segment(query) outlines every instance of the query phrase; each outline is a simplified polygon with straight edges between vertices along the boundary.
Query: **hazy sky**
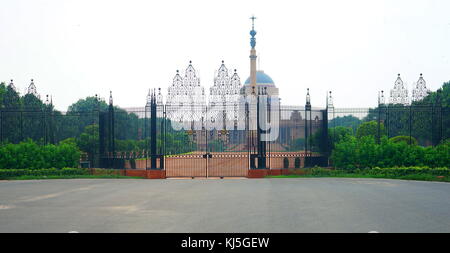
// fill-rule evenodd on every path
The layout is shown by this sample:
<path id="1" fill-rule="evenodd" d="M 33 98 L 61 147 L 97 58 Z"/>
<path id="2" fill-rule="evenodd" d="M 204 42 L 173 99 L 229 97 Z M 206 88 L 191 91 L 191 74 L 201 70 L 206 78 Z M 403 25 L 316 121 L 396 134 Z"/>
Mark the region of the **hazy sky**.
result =
<path id="1" fill-rule="evenodd" d="M 7 82 L 12 78 L 22 94 L 33 77 L 42 97 L 50 93 L 57 108 L 63 110 L 80 98 L 97 94 L 106 99 L 112 89 L 115 104 L 124 107 L 144 106 L 147 89 L 161 87 L 165 94 L 177 69 L 184 70 L 190 59 L 200 73 L 201 83 L 207 90 L 213 83 L 214 72 L 223 60 L 229 69 L 237 68 L 243 83 L 249 74 L 249 32 L 251 25 L 249 18 L 253 13 L 257 18 L 255 24 L 257 43 L 256 47 L 260 60 L 260 68 L 272 77 L 279 89 L 283 104 L 304 105 L 306 88 L 310 87 L 313 106 L 324 106 L 326 90 L 333 90 L 335 107 L 367 107 L 376 105 L 378 91 L 391 89 L 399 72 L 409 89 L 422 72 L 430 90 L 434 90 L 450 79 L 450 1 L 408 0 L 403 1 L 321 0 L 301 1 L 222 1 L 166 1 L 32 0 L 0 0 L 0 80 Z"/>

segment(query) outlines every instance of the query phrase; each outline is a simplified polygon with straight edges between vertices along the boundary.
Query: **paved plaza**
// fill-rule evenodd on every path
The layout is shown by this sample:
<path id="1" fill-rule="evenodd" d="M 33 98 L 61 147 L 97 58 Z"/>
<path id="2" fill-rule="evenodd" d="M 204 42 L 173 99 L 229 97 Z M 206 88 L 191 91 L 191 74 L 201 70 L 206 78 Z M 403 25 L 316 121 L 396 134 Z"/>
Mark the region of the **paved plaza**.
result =
<path id="1" fill-rule="evenodd" d="M 52 180 L 0 181 L 0 232 L 59 232 L 66 233 L 71 231 L 84 232 L 360 232 L 364 233 L 375 231 L 382 233 L 391 232 L 450 232 L 450 184 L 446 183 L 376 179 L 331 178 L 243 179 L 177 179 L 155 180 L 123 179 L 86 179 Z"/>

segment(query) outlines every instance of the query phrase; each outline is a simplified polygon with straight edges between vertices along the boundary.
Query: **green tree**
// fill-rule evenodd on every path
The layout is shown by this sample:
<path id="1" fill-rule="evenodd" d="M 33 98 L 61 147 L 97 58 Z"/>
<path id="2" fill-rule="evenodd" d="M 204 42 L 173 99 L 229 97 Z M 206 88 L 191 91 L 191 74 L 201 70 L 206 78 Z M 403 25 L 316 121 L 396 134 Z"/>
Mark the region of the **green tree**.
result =
<path id="1" fill-rule="evenodd" d="M 18 93 L 12 85 L 8 85 L 4 91 L 2 101 L 3 102 L 0 109 L 2 110 L 1 114 L 2 118 L 2 138 L 3 142 L 7 142 L 16 143 L 20 142 L 23 138 L 23 116 L 21 112 L 21 102 L 20 97 Z"/>
<path id="2" fill-rule="evenodd" d="M 330 148 L 334 147 L 338 142 L 348 139 L 348 137 L 353 135 L 353 131 L 351 127 L 338 126 L 333 128 L 328 128 L 328 137 L 324 136 L 324 133 L 321 128 L 320 130 L 315 132 L 308 141 L 312 148 L 312 151 L 318 151 L 323 153 L 325 152 L 327 153 L 331 151 Z M 303 144 L 302 148 L 304 148 L 304 140 L 303 140 L 302 144 Z"/>
<path id="3" fill-rule="evenodd" d="M 44 131 L 45 114 L 44 116 L 45 111 L 45 107 L 43 102 L 37 97 L 33 94 L 27 94 L 21 97 L 22 103 L 23 112 L 21 112 L 22 116 L 22 124 L 23 134 L 22 138 L 25 139 L 30 138 L 36 141 L 43 141 L 45 133 Z"/>
<path id="4" fill-rule="evenodd" d="M 93 96 L 89 96 L 91 97 L 87 97 L 84 99 L 79 99 L 79 100 L 68 107 L 67 113 L 91 112 L 96 110 L 100 110 L 104 111 L 107 110 L 108 106 L 105 101 L 99 99 Z"/>
<path id="5" fill-rule="evenodd" d="M 70 138 L 65 139 L 59 142 L 60 145 L 65 144 L 76 146 L 78 147 L 77 144 L 77 142 L 75 138 L 74 137 L 70 137 Z"/>
<path id="6" fill-rule="evenodd" d="M 0 85 L 0 109 L 3 106 L 4 102 L 4 98 L 7 90 L 6 85 L 4 82 L 1 82 Z"/>
<path id="7" fill-rule="evenodd" d="M 351 127 L 353 131 L 356 131 L 357 127 L 362 123 L 362 120 L 354 116 L 350 115 L 345 115 L 347 116 L 339 116 L 329 121 L 329 127 L 339 127 L 337 126 L 346 127 Z"/>
<path id="8" fill-rule="evenodd" d="M 356 137 L 359 138 L 366 136 L 370 136 L 377 137 L 378 135 L 378 123 L 375 121 L 368 121 L 370 122 L 365 122 L 360 125 L 357 129 L 356 133 Z M 385 135 L 385 131 L 384 124 L 380 123 L 380 134 L 381 136 Z"/>
<path id="9" fill-rule="evenodd" d="M 350 138 L 348 137 L 353 135 L 353 130 L 351 127 L 347 127 L 339 126 L 340 127 L 330 128 L 328 130 L 329 139 L 331 140 L 331 145 L 334 146 L 335 144 Z"/>
<path id="10" fill-rule="evenodd" d="M 288 149 L 290 150 L 288 151 L 295 151 L 304 150 L 305 146 L 305 139 L 303 138 L 297 138 L 293 140 Z"/>
<path id="11" fill-rule="evenodd" d="M 363 121 L 369 121 L 376 120 L 381 112 L 381 120 L 385 121 L 385 125 L 388 127 L 387 131 L 390 137 L 402 135 L 409 135 L 411 125 L 411 134 L 417 139 L 419 144 L 424 145 L 430 145 L 450 137 L 450 128 L 441 126 L 446 126 L 450 125 L 450 81 L 443 83 L 442 87 L 435 91 L 430 92 L 422 101 L 413 101 L 412 108 L 398 104 L 394 105 L 384 105 L 379 108 L 370 109 L 368 114 Z M 439 135 L 442 127 L 442 137 Z M 442 122 L 439 120 L 442 116 Z"/>
<path id="12" fill-rule="evenodd" d="M 99 145 L 99 132 L 98 125 L 94 124 L 86 126 L 84 131 L 76 140 L 77 145 L 80 149 L 82 151 L 86 152 L 88 155 L 88 159 L 93 162 L 95 161 L 96 155 L 98 153 Z"/>
<path id="13" fill-rule="evenodd" d="M 410 138 L 410 136 L 396 136 L 391 138 L 388 140 L 394 143 L 404 142 L 408 144 L 416 145 L 418 144 L 417 140 L 413 137 Z"/>

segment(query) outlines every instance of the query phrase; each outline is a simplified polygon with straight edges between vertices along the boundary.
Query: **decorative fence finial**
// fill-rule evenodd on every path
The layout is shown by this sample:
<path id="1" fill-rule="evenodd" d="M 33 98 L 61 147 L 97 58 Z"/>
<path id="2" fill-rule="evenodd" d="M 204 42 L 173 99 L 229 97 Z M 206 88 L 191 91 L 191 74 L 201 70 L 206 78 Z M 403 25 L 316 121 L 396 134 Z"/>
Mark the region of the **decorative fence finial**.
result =
<path id="1" fill-rule="evenodd" d="M 110 91 L 109 104 L 109 105 L 113 105 L 113 102 L 112 91 Z"/>

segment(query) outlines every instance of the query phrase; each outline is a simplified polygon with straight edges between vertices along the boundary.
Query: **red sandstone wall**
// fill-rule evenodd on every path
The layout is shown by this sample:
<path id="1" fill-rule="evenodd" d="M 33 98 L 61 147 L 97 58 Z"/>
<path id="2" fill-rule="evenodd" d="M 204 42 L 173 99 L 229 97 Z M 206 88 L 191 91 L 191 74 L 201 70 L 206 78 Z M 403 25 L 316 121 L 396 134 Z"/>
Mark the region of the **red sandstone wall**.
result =
<path id="1" fill-rule="evenodd" d="M 146 170 L 138 170 L 126 169 L 125 171 L 125 175 L 127 176 L 136 177 L 140 177 L 147 178 L 147 175 Z"/>
<path id="2" fill-rule="evenodd" d="M 141 160 L 137 160 L 137 158 L 135 161 L 136 165 L 136 169 L 146 169 L 146 161 L 145 159 Z M 131 166 L 131 165 L 129 160 L 126 160 L 125 163 L 125 169 L 132 169 Z M 160 165 L 160 161 L 161 160 L 157 159 L 157 166 L 159 169 Z M 150 168 L 150 160 L 148 160 L 148 165 Z"/>
<path id="3" fill-rule="evenodd" d="M 284 169 L 284 165 L 283 163 L 284 157 L 271 157 L 270 160 L 270 168 L 279 169 Z M 294 169 L 295 167 L 295 157 L 288 157 L 289 165 L 288 169 Z M 303 167 L 304 165 L 304 157 L 300 157 L 300 167 Z"/>
<path id="4" fill-rule="evenodd" d="M 166 178 L 165 174 L 165 170 L 150 170 L 132 169 L 128 169 L 124 171 L 126 176 L 136 177 L 140 177 L 150 179 L 162 179 Z"/>
<path id="5" fill-rule="evenodd" d="M 166 174 L 165 172 L 167 171 L 163 170 L 147 170 L 146 173 L 147 171 L 146 178 L 149 179 L 164 179 L 166 178 Z"/>

